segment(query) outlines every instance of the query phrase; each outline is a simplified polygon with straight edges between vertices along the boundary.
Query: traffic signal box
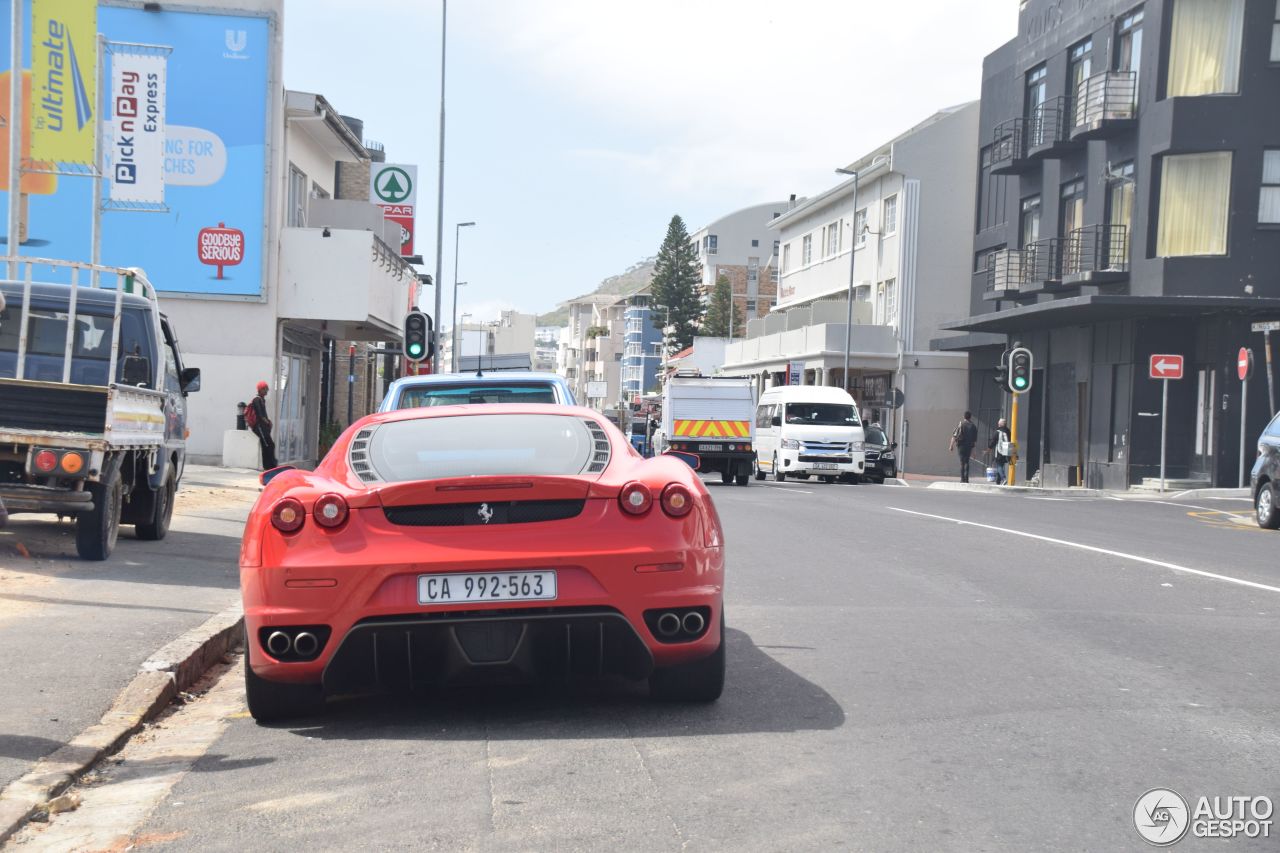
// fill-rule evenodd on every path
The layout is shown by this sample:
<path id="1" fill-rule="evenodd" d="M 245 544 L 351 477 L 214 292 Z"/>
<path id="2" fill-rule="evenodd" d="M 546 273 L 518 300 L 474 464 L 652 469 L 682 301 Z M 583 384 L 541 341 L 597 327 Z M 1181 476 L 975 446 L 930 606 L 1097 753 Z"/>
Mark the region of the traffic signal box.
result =
<path id="1" fill-rule="evenodd" d="M 1017 347 L 1010 351 L 1007 369 L 1007 387 L 1010 392 L 1016 395 L 1026 393 L 1031 389 L 1033 373 L 1033 359 L 1031 351 L 1024 347 Z"/>
<path id="2" fill-rule="evenodd" d="M 414 309 L 406 314 L 404 322 L 403 347 L 404 356 L 409 362 L 418 363 L 432 356 L 435 348 L 432 333 L 432 322 L 430 317 L 424 312 Z"/>

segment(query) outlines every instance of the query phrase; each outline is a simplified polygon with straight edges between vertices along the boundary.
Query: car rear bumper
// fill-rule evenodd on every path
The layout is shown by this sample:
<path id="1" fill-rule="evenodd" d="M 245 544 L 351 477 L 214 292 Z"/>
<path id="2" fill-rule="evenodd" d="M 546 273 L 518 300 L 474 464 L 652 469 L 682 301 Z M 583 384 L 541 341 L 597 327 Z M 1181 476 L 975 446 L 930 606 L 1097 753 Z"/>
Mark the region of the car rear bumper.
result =
<path id="1" fill-rule="evenodd" d="M 781 450 L 778 455 L 784 473 L 835 474 L 862 474 L 865 467 L 863 452 L 845 453 L 827 460 L 819 461 L 813 458 L 817 455 L 807 451 Z"/>

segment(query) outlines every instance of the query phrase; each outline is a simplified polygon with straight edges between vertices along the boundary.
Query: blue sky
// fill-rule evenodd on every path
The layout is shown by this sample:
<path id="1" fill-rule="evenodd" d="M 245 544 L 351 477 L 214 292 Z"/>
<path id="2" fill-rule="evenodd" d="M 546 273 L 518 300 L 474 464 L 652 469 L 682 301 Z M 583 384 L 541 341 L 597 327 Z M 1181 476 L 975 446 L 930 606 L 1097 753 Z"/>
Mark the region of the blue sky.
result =
<path id="1" fill-rule="evenodd" d="M 1017 0 L 901 0 L 893 4 L 863 0 L 633 0 L 455 0 L 450 4 L 445 199 L 445 314 L 452 289 L 455 222 L 475 219 L 477 227 L 462 230 L 459 309 L 489 319 L 504 307 L 542 313 L 656 251 L 672 213 L 680 213 L 691 227 L 754 203 L 819 192 L 835 182 L 834 170 L 940 108 L 978 97 L 982 57 L 1016 34 Z M 367 137 L 385 143 L 390 161 L 420 164 L 416 246 L 434 268 L 440 41 L 440 0 L 362 0 L 355 16 L 349 0 L 286 0 L 284 82 L 291 88 L 322 93 L 342 112 L 363 118 Z"/>

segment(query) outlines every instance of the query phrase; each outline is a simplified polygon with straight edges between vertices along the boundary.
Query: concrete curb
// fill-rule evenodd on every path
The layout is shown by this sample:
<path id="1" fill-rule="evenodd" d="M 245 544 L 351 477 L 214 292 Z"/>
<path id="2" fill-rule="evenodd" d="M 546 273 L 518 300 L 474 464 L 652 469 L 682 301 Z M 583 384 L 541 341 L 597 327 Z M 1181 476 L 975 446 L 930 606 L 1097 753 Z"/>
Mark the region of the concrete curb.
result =
<path id="1" fill-rule="evenodd" d="M 1048 496 L 1101 497 L 1107 495 L 1103 490 L 1079 488 L 1045 488 L 1029 486 L 1005 486 L 983 483 L 964 483 L 945 481 L 930 483 L 926 488 L 943 490 L 973 492 L 989 494 L 1020 494 Z"/>
<path id="2" fill-rule="evenodd" d="M 9 839 L 47 802 L 58 795 L 104 757 L 116 751 L 146 723 L 159 715 L 178 693 L 194 684 L 209 667 L 239 642 L 243 630 L 241 606 L 237 605 L 222 612 L 163 648 L 143 664 L 136 676 L 117 697 L 100 721 L 81 732 L 68 743 L 36 763 L 30 771 L 0 792 L 0 844 Z"/>

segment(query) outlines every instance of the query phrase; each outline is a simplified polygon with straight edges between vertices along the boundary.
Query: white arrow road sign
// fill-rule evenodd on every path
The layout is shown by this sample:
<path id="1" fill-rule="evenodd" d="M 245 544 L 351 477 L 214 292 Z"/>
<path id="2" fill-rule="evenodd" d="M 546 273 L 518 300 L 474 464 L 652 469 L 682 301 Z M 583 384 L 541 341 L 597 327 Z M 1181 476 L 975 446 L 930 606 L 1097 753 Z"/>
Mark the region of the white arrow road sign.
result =
<path id="1" fill-rule="evenodd" d="M 1155 379 L 1181 379 L 1183 375 L 1183 356 L 1170 354 L 1154 354 L 1150 356 L 1149 369 L 1149 377 Z"/>

